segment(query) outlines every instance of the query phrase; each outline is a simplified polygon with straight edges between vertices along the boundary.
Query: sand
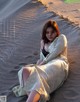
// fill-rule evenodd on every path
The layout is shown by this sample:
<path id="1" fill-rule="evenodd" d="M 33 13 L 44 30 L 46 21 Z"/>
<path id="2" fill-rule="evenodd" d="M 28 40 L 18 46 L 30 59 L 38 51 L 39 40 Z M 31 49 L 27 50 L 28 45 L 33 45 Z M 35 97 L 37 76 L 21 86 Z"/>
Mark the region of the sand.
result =
<path id="1" fill-rule="evenodd" d="M 43 25 L 46 21 L 50 19 L 54 20 L 58 23 L 60 30 L 61 33 L 65 34 L 68 40 L 68 57 L 70 65 L 69 70 L 69 75 L 67 79 L 63 85 L 61 87 L 51 94 L 51 98 L 49 102 L 79 102 L 80 100 L 80 59 L 79 55 L 80 51 L 80 28 L 73 23 L 72 23 L 67 20 L 60 17 L 55 13 L 48 11 L 47 12 L 47 8 L 39 2 L 38 2 L 34 0 L 28 3 L 12 14 L 11 14 L 5 18 L 6 19 L 0 21 L 0 95 L 6 95 L 7 97 L 7 102 L 25 102 L 27 98 L 27 96 L 19 97 L 17 98 L 12 92 L 12 87 L 13 87 L 18 84 L 19 84 L 17 73 L 19 71 L 20 67 L 26 64 L 35 63 L 39 58 L 40 41 L 41 37 L 41 33 L 43 26 Z M 57 7 L 58 3 L 60 4 L 64 1 L 60 2 L 55 2 L 56 7 Z"/>
<path id="2" fill-rule="evenodd" d="M 65 3 L 64 0 L 37 0 L 41 2 L 46 6 L 48 11 L 53 12 L 54 12 L 63 18 L 68 20 L 74 23 L 80 27 L 80 3 L 73 3 L 75 2 L 69 3 Z"/>

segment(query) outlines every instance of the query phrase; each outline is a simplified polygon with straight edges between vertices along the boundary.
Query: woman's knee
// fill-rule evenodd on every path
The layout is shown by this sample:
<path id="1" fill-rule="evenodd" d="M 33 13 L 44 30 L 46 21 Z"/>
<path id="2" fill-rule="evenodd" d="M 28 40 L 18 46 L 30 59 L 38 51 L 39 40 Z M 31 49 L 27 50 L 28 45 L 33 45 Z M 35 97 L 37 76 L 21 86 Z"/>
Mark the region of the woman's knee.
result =
<path id="1" fill-rule="evenodd" d="M 30 75 L 31 71 L 29 68 L 30 67 L 23 67 L 23 69 L 22 73 L 27 75 L 28 77 Z"/>

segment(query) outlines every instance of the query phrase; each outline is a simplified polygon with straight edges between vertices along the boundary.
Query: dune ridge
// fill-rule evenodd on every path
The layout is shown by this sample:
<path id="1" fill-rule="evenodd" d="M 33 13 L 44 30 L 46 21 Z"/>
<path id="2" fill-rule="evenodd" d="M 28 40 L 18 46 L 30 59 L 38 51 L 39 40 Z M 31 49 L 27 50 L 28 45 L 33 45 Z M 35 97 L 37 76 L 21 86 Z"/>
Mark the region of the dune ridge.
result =
<path id="1" fill-rule="evenodd" d="M 80 27 L 80 3 L 65 3 L 64 0 L 37 0 L 47 7 L 47 11 L 54 12 L 55 13 L 61 17 L 67 20 L 68 20 L 76 25 Z"/>

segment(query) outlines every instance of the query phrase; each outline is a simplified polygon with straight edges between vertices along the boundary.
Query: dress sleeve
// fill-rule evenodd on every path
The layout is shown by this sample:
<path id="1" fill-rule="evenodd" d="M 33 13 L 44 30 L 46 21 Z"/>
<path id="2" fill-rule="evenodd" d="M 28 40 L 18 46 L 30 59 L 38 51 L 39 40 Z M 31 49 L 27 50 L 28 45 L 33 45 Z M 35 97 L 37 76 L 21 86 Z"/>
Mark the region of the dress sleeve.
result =
<path id="1" fill-rule="evenodd" d="M 63 35 L 60 35 L 54 48 L 52 53 L 48 54 L 45 58 L 43 62 L 44 62 L 44 64 L 55 58 L 60 54 L 62 53 L 62 52 L 65 48 L 66 46 L 67 48 L 67 41 L 66 36 L 62 34 Z"/>

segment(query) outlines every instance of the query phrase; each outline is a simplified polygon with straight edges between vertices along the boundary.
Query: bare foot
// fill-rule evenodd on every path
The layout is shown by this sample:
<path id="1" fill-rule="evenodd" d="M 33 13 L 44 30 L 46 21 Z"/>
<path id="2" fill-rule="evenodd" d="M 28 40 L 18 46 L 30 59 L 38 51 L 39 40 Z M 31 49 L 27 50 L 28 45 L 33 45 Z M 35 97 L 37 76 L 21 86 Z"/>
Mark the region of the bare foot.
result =
<path id="1" fill-rule="evenodd" d="M 30 92 L 27 92 L 27 96 L 29 96 Z"/>

